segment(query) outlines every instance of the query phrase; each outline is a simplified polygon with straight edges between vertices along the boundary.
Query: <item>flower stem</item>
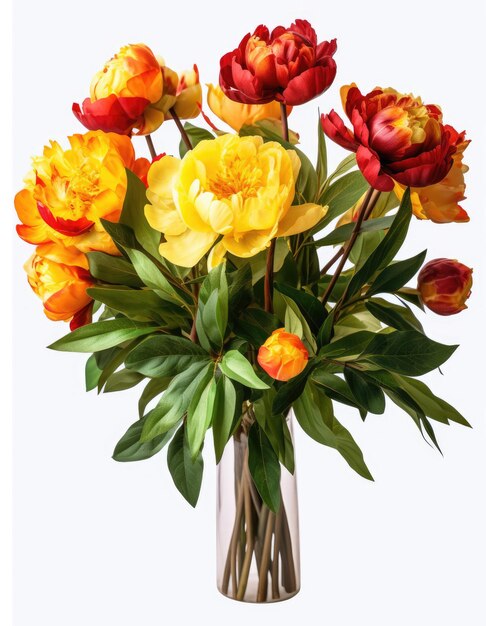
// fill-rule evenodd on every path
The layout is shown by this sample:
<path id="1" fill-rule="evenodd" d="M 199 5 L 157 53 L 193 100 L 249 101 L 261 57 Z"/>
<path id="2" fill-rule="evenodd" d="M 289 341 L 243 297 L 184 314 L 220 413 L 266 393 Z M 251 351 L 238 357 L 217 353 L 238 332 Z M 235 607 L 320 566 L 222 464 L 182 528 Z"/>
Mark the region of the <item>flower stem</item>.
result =
<path id="1" fill-rule="evenodd" d="M 273 288 L 274 262 L 276 239 L 274 238 L 271 242 L 270 246 L 268 249 L 267 257 L 266 270 L 264 282 L 264 307 L 266 312 L 273 313 L 273 300 L 272 296 Z"/>
<path id="2" fill-rule="evenodd" d="M 182 122 L 172 106 L 169 111 L 181 135 L 181 137 L 188 150 L 192 150 L 193 148 L 192 144 L 188 135 L 184 128 Z"/>
<path id="3" fill-rule="evenodd" d="M 341 247 L 337 252 L 328 262 L 321 270 L 320 275 L 324 276 L 340 257 L 344 252 L 344 247 Z"/>
<path id="4" fill-rule="evenodd" d="M 145 137 L 152 160 L 156 158 L 157 154 L 152 138 L 150 134 L 146 134 Z"/>
<path id="5" fill-rule="evenodd" d="M 361 226 L 364 220 L 371 215 L 371 211 L 372 211 L 380 194 L 380 192 L 371 187 L 370 187 L 366 195 L 360 208 L 354 229 L 348 242 L 343 248 L 341 259 L 322 298 L 323 305 L 326 304 L 336 284 L 360 232 Z"/>
<path id="6" fill-rule="evenodd" d="M 282 126 L 282 134 L 285 141 L 289 142 L 289 137 L 288 118 L 287 113 L 286 106 L 284 103 L 280 103 L 281 118 Z"/>

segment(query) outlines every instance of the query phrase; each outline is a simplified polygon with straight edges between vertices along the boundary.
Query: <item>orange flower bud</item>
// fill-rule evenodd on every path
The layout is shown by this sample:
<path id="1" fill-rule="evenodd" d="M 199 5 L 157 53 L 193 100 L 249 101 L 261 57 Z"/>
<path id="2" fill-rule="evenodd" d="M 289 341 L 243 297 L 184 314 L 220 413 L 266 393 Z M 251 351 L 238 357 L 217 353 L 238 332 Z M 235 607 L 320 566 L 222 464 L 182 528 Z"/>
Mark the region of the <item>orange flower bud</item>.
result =
<path id="1" fill-rule="evenodd" d="M 421 270 L 418 277 L 418 287 L 423 303 L 431 310 L 440 315 L 450 315 L 458 313 L 468 307 L 464 304 L 471 294 L 472 280 L 472 269 L 462 264 L 456 260 L 441 258 L 428 262 Z"/>
<path id="2" fill-rule="evenodd" d="M 88 270 L 88 264 L 86 256 L 74 248 L 67 248 L 60 244 L 50 243 L 38 246 L 35 253 L 27 262 L 24 267 L 27 273 L 29 283 L 33 290 L 43 301 L 45 316 L 54 321 L 71 321 L 71 330 L 90 322 L 93 301 L 86 291 L 93 284 L 93 280 Z"/>
<path id="3" fill-rule="evenodd" d="M 273 378 L 280 381 L 287 381 L 301 373 L 306 367 L 308 360 L 308 352 L 302 342 L 297 335 L 287 332 L 282 328 L 274 331 L 271 335 L 260 348 L 258 354 L 258 362 L 262 369 Z"/>
<path id="4" fill-rule="evenodd" d="M 174 110 L 177 116 L 181 119 L 193 119 L 199 115 L 202 101 L 202 89 L 199 80 L 198 66 L 194 65 L 192 70 L 186 70 L 178 74 L 174 71 L 165 65 L 163 60 L 159 58 L 163 79 L 163 95 L 160 100 L 149 107 L 145 116 L 160 116 L 162 121 L 172 119 L 170 108 Z"/>

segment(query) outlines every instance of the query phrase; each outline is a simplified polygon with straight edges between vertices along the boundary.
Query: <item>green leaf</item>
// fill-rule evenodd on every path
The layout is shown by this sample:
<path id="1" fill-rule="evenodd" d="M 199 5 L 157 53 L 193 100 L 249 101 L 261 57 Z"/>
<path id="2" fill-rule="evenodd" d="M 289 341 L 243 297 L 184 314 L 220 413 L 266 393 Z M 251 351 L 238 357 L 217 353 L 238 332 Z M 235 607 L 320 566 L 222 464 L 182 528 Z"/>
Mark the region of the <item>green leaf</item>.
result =
<path id="1" fill-rule="evenodd" d="M 194 461 L 191 457 L 189 446 L 185 434 L 184 424 L 182 425 L 173 437 L 168 449 L 167 459 L 168 467 L 175 485 L 179 491 L 191 506 L 195 507 L 198 500 L 201 487 L 204 465 L 201 452 Z"/>
<path id="2" fill-rule="evenodd" d="M 323 238 L 311 243 L 317 247 L 335 245 L 349 240 L 356 225 L 354 221 L 335 228 L 333 231 Z M 372 219 L 363 222 L 360 233 L 373 232 L 388 229 L 393 222 L 395 216 L 387 216 L 382 218 Z"/>
<path id="3" fill-rule="evenodd" d="M 47 348 L 60 351 L 81 352 L 95 352 L 116 346 L 131 339 L 152 333 L 156 329 L 152 323 L 146 323 L 138 322 L 124 318 L 112 320 L 92 323 L 79 328 L 53 343 Z"/>
<path id="4" fill-rule="evenodd" d="M 221 376 L 217 382 L 217 387 L 213 413 L 213 421 L 212 426 L 216 463 L 220 462 L 225 447 L 241 415 L 241 408 L 242 402 L 237 403 L 237 395 L 235 387 L 231 380 L 225 376 Z"/>
<path id="5" fill-rule="evenodd" d="M 311 350 L 315 351 L 317 348 L 313 334 L 304 316 L 301 312 L 298 305 L 289 297 L 275 290 L 273 298 L 273 304 L 277 315 L 284 324 L 285 329 L 290 333 L 297 335 L 300 338 L 306 340 Z"/>
<path id="6" fill-rule="evenodd" d="M 184 123 L 184 128 L 190 140 L 191 144 L 193 148 L 201 141 L 206 140 L 210 140 L 214 139 L 214 135 L 206 129 L 198 127 L 188 122 Z M 179 145 L 179 152 L 181 160 L 189 150 L 184 141 L 181 138 Z"/>
<path id="7" fill-rule="evenodd" d="M 323 131 L 320 116 L 318 112 L 318 154 L 317 159 L 316 170 L 318 182 L 319 187 L 327 178 L 327 160 L 326 139 L 325 135 Z"/>
<path id="8" fill-rule="evenodd" d="M 349 258 L 355 267 L 353 272 L 357 272 L 361 268 L 383 240 L 386 233 L 382 230 L 377 231 L 367 232 L 362 232 L 358 236 L 355 243 L 352 248 Z M 388 216 L 392 218 L 395 216 Z"/>
<path id="9" fill-rule="evenodd" d="M 355 273 L 348 286 L 347 295 L 348 300 L 358 292 L 364 284 L 372 278 L 374 274 L 385 267 L 391 262 L 405 240 L 412 214 L 410 195 L 410 191 L 408 188 L 404 194 L 398 211 L 392 224 L 385 237 L 359 270 Z"/>
<path id="10" fill-rule="evenodd" d="M 140 438 L 144 423 L 144 419 L 137 421 L 129 427 L 127 431 L 119 441 L 116 446 L 113 455 L 113 459 L 120 462 L 130 462 L 148 459 L 156 454 L 170 441 L 175 429 L 173 429 L 148 442 L 141 442 Z"/>
<path id="11" fill-rule="evenodd" d="M 139 399 L 138 408 L 139 417 L 142 418 L 145 412 L 146 407 L 150 402 L 164 391 L 166 390 L 171 381 L 171 377 L 166 377 L 164 378 L 158 378 L 150 379 L 146 385 Z"/>
<path id="12" fill-rule="evenodd" d="M 202 380 L 208 381 L 212 374 L 209 365 L 204 367 L 204 364 L 197 363 L 193 365 L 173 378 L 156 406 L 147 414 L 141 438 L 142 441 L 149 441 L 173 428 L 182 418 L 188 409 L 190 403 Z"/>
<path id="13" fill-rule="evenodd" d="M 86 363 L 85 370 L 85 381 L 86 391 L 89 391 L 97 387 L 100 375 L 101 375 L 102 371 L 98 366 L 95 354 L 92 354 L 88 359 Z"/>
<path id="14" fill-rule="evenodd" d="M 356 167 L 356 157 L 355 153 L 351 153 L 342 160 L 338 165 L 332 174 L 329 176 L 328 181 L 333 181 L 333 180 L 342 176 L 348 172 L 352 168 Z"/>
<path id="15" fill-rule="evenodd" d="M 133 231 L 130 227 L 125 224 L 119 222 L 115 223 L 101 218 L 100 221 L 104 229 L 113 240 L 117 247 L 123 255 L 126 255 L 125 248 L 137 249 L 143 251 L 141 244 L 137 240 Z"/>
<path id="16" fill-rule="evenodd" d="M 233 324 L 233 330 L 237 336 L 244 339 L 253 345 L 254 347 L 259 348 L 266 340 L 280 325 L 278 318 L 274 315 L 258 308 L 249 308 L 242 312 L 241 317 Z"/>
<path id="17" fill-rule="evenodd" d="M 355 408 L 359 410 L 362 418 L 366 417 L 366 412 L 358 403 L 347 382 L 334 373 L 328 372 L 318 368 L 313 374 L 311 378 L 313 383 L 314 383 L 318 386 L 322 386 L 325 394 L 331 399 L 341 403 Z"/>
<path id="18" fill-rule="evenodd" d="M 241 353 L 236 350 L 231 350 L 226 352 L 219 364 L 219 366 L 223 374 L 236 381 L 248 387 L 255 389 L 267 389 L 270 387 L 260 379 L 255 373 L 251 364 Z"/>
<path id="19" fill-rule="evenodd" d="M 349 465 L 353 469 L 360 475 L 369 480 L 373 480 L 363 458 L 362 452 L 349 432 L 335 418 L 333 411 L 332 401 L 310 381 L 308 381 L 305 391 L 294 404 L 294 410 L 299 424 L 306 433 L 317 442 L 335 449 L 340 453 Z"/>
<path id="20" fill-rule="evenodd" d="M 416 289 L 404 287 L 399 289 L 395 295 L 402 301 L 404 300 L 414 305 L 423 311 L 425 310 L 422 300 L 420 296 L 420 292 Z"/>
<path id="21" fill-rule="evenodd" d="M 305 369 L 299 374 L 280 386 L 273 401 L 272 411 L 273 415 L 284 414 L 289 410 L 292 405 L 302 393 L 306 385 L 307 380 L 316 365 L 311 360 L 307 365 Z"/>
<path id="22" fill-rule="evenodd" d="M 186 302 L 185 298 L 171 284 L 163 274 L 154 262 L 149 259 L 144 253 L 138 250 L 126 248 L 126 252 L 133 264 L 135 270 L 145 285 L 150 288 L 163 300 L 185 306 Z"/>
<path id="23" fill-rule="evenodd" d="M 225 271 L 225 264 L 221 263 L 208 274 L 202 283 L 199 294 L 198 307 L 196 319 L 196 327 L 199 340 L 204 349 L 209 351 L 213 348 L 218 350 L 222 348 L 224 341 L 228 320 L 228 289 Z"/>
<path id="24" fill-rule="evenodd" d="M 422 375 L 438 367 L 448 359 L 456 349 L 456 345 L 451 346 L 438 343 L 430 339 L 418 331 L 410 330 L 406 331 L 398 331 L 388 334 L 376 334 L 359 359 L 370 362 L 379 367 L 401 374 L 416 376 Z"/>
<path id="25" fill-rule="evenodd" d="M 421 267 L 425 259 L 427 251 L 424 251 L 413 257 L 403 261 L 399 261 L 392 264 L 385 268 L 376 278 L 371 286 L 367 291 L 367 295 L 372 295 L 378 293 L 394 292 L 405 285 L 418 271 Z"/>
<path id="26" fill-rule="evenodd" d="M 375 337 L 375 333 L 363 330 L 345 336 L 325 345 L 320 349 L 319 354 L 320 357 L 345 360 L 352 360 L 361 355 L 369 344 Z"/>
<path id="27" fill-rule="evenodd" d="M 107 360 L 105 365 L 103 366 L 103 370 L 98 381 L 98 393 L 100 393 L 108 379 L 110 378 L 123 363 L 125 359 L 133 348 L 134 348 L 138 340 L 134 340 L 119 347 L 114 348 L 111 354 L 111 358 Z"/>
<path id="28" fill-rule="evenodd" d="M 135 271 L 131 263 L 122 257 L 112 256 L 102 252 L 87 252 L 90 273 L 95 278 L 103 282 L 137 288 L 143 286 L 143 283 Z"/>
<path id="29" fill-rule="evenodd" d="M 127 368 L 137 371 L 152 378 L 169 376 L 173 376 L 185 370 L 190 366 L 196 363 L 203 363 L 210 360 L 209 355 L 199 346 L 186 338 L 162 334 L 149 337 L 140 343 L 130 354 L 126 361 Z"/>
<path id="30" fill-rule="evenodd" d="M 88 294 L 96 300 L 108 306 L 112 309 L 138 321 L 144 321 L 151 320 L 160 322 L 164 320 L 164 326 L 175 328 L 186 325 L 189 318 L 184 316 L 184 312 L 180 307 L 164 301 L 152 291 L 147 289 L 139 290 L 135 289 L 104 287 L 94 287 L 87 290 Z M 170 322 L 165 322 L 167 317 Z"/>
<path id="31" fill-rule="evenodd" d="M 385 399 L 384 394 L 381 388 L 369 382 L 356 370 L 349 367 L 344 367 L 344 376 L 358 404 L 365 408 L 368 412 L 375 414 L 383 414 L 385 409 Z"/>
<path id="32" fill-rule="evenodd" d="M 325 309 L 322 305 L 322 302 L 314 296 L 302 290 L 296 289 L 284 283 L 275 283 L 274 287 L 277 291 L 286 296 L 296 303 L 301 313 L 302 314 L 314 333 L 317 333 L 324 322 L 326 315 Z"/>
<path id="33" fill-rule="evenodd" d="M 390 303 L 383 299 L 372 299 L 365 303 L 366 307 L 374 317 L 383 323 L 388 325 L 398 330 L 415 330 L 423 333 L 423 327 L 419 321 L 408 307 L 404 307 Z"/>
<path id="34" fill-rule="evenodd" d="M 253 403 L 254 415 L 259 425 L 263 430 L 272 446 L 279 459 L 280 463 L 284 465 L 289 472 L 293 474 L 295 470 L 294 452 L 292 438 L 289 430 L 287 417 L 283 414 L 274 415 L 272 411 L 272 407 L 275 396 L 274 388 L 267 391 L 260 398 Z"/>
<path id="35" fill-rule="evenodd" d="M 151 228 L 145 216 L 144 206 L 148 203 L 146 196 L 146 189 L 139 177 L 126 168 L 127 182 L 127 189 L 120 219 L 120 223 L 127 225 L 132 229 L 138 242 L 149 252 L 157 258 L 159 254 L 158 250 L 161 236 L 159 232 Z"/>
<path id="36" fill-rule="evenodd" d="M 126 390 L 132 388 L 141 382 L 145 377 L 137 372 L 131 371 L 123 368 L 122 370 L 115 372 L 108 378 L 104 387 L 104 393 L 108 393 Z"/>
<path id="37" fill-rule="evenodd" d="M 437 421 L 447 424 L 452 421 L 467 427 L 471 427 L 468 421 L 452 406 L 444 400 L 438 397 L 421 381 L 396 374 L 392 374 L 399 386 L 403 389 L 414 399 L 424 412 L 426 416 Z"/>
<path id="38" fill-rule="evenodd" d="M 256 487 L 263 501 L 272 512 L 278 512 L 281 503 L 280 484 L 281 470 L 278 458 L 266 435 L 256 422 L 254 423 L 249 432 L 248 438 L 249 456 L 248 460 L 250 472 Z"/>
<path id="39" fill-rule="evenodd" d="M 186 430 L 186 434 L 192 458 L 195 459 L 199 453 L 203 444 L 206 432 L 211 424 L 213 415 L 216 397 L 216 393 L 218 388 L 214 376 L 211 376 L 208 381 L 206 377 L 201 380 L 198 386 L 195 390 L 187 411 Z"/>
<path id="40" fill-rule="evenodd" d="M 312 233 L 316 232 L 331 222 L 337 217 L 355 205 L 368 188 L 369 184 L 363 176 L 359 170 L 350 172 L 342 176 L 327 188 L 318 203 L 324 206 L 329 205 L 328 213 L 320 223 L 318 228 L 311 229 Z"/>

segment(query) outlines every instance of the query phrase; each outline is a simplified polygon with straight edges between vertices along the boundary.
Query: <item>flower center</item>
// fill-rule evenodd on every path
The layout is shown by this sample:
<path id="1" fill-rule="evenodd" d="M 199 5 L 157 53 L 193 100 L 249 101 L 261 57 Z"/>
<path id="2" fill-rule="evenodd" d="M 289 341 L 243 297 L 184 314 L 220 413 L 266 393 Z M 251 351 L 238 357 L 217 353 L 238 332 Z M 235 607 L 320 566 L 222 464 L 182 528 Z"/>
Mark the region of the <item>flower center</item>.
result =
<path id="1" fill-rule="evenodd" d="M 240 194 L 244 199 L 256 196 L 259 189 L 262 183 L 262 172 L 258 165 L 257 158 L 243 159 L 239 156 L 236 156 L 228 162 L 224 163 L 223 167 L 217 173 L 215 177 L 209 180 L 209 190 L 214 193 L 218 199 L 227 199 L 236 194 Z"/>

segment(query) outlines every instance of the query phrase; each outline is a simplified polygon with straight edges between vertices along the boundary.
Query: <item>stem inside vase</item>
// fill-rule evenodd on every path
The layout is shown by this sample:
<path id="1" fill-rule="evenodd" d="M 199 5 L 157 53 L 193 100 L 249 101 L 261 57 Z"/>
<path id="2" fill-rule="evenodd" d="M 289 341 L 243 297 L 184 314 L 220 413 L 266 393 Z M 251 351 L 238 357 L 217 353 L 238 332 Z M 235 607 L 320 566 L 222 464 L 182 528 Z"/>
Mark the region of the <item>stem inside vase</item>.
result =
<path id="1" fill-rule="evenodd" d="M 300 585 L 298 521 L 296 482 L 295 478 L 283 466 L 280 490 L 281 502 L 279 510 L 275 513 L 264 504 L 253 482 L 248 465 L 248 442 L 244 429 L 240 428 L 228 444 L 218 468 L 218 587 L 221 593 L 236 600 L 248 602 L 271 602 L 290 598 L 299 591 Z"/>

